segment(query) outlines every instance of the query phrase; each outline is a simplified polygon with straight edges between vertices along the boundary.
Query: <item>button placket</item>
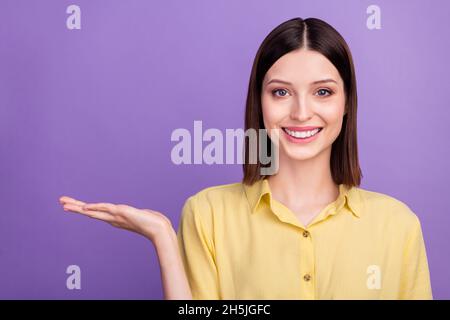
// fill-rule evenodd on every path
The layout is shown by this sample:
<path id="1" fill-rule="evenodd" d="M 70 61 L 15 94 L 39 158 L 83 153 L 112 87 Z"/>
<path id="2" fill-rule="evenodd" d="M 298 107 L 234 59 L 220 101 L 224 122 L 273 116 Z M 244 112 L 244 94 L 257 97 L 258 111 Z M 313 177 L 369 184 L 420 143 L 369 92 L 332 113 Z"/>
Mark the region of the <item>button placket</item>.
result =
<path id="1" fill-rule="evenodd" d="M 315 268 L 314 249 L 313 245 L 312 238 L 310 231 L 303 229 L 300 235 L 300 272 L 299 276 L 302 283 L 300 287 L 301 287 L 301 291 L 300 295 L 302 299 L 315 299 L 315 289 L 314 272 Z"/>

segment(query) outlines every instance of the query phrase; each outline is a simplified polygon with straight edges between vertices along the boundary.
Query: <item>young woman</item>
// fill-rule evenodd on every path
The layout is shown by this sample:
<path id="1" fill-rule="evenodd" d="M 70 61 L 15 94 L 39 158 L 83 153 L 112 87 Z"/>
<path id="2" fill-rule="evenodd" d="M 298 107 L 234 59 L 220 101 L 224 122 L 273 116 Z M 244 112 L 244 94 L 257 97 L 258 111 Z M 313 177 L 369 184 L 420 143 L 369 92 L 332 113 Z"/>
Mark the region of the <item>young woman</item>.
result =
<path id="1" fill-rule="evenodd" d="M 246 106 L 245 129 L 264 129 L 279 153 L 278 171 L 271 175 L 261 174 L 264 163 L 245 161 L 243 182 L 208 187 L 188 198 L 184 205 L 177 235 L 166 217 L 155 211 L 105 203 L 89 204 L 67 197 L 59 198 L 65 209 L 109 222 L 113 225 L 142 234 L 154 243 L 160 260 L 165 299 L 432 299 L 426 252 L 419 219 L 403 202 L 387 195 L 359 188 L 361 177 L 357 147 L 357 97 L 355 73 L 351 53 L 344 39 L 334 28 L 322 20 L 294 18 L 279 25 L 265 38 L 256 55 L 251 73 Z M 250 142 L 246 140 L 245 151 L 249 154 Z M 266 151 L 270 154 L 273 148 L 270 143 Z"/>

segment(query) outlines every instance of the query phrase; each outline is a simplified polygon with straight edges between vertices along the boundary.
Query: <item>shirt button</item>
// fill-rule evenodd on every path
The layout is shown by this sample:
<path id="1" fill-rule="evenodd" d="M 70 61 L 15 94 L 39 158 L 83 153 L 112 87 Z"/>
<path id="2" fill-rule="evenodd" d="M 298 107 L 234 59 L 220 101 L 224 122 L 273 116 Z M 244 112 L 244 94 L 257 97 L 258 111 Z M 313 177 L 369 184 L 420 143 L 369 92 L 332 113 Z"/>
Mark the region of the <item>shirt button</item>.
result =
<path id="1" fill-rule="evenodd" d="M 303 278 L 304 278 L 304 280 L 308 282 L 309 281 L 311 280 L 311 276 L 309 274 L 305 274 Z"/>
<path id="2" fill-rule="evenodd" d="M 303 231 L 303 237 L 305 237 L 305 238 L 309 236 L 309 232 L 307 231 Z"/>

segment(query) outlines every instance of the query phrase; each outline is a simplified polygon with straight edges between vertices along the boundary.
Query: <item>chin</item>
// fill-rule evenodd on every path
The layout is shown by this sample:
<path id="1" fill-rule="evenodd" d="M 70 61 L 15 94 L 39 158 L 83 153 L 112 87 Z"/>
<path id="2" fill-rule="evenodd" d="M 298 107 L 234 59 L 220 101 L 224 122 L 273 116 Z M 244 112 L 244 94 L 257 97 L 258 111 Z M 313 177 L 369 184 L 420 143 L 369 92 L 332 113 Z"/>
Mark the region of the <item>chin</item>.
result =
<path id="1" fill-rule="evenodd" d="M 291 159 L 297 161 L 302 161 L 314 158 L 318 155 L 318 151 L 317 153 L 316 150 L 292 150 L 292 148 L 288 148 L 287 150 L 286 148 L 282 151 L 279 152 L 284 152 L 285 156 L 287 159 Z"/>

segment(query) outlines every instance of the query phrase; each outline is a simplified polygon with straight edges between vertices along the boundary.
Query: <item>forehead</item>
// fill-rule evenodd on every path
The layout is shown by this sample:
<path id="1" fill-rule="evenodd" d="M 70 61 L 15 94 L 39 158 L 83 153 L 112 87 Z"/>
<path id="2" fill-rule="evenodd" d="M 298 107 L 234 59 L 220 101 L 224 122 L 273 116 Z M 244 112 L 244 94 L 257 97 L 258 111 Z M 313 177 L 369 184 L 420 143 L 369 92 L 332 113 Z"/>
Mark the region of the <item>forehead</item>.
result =
<path id="1" fill-rule="evenodd" d="M 264 81 L 270 80 L 272 78 L 282 79 L 293 83 L 304 84 L 308 84 L 314 81 L 328 78 L 332 78 L 342 85 L 342 80 L 336 67 L 322 54 L 316 51 L 300 49 L 288 53 L 279 58 L 271 67 L 267 72 L 265 76 Z"/>

